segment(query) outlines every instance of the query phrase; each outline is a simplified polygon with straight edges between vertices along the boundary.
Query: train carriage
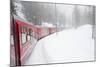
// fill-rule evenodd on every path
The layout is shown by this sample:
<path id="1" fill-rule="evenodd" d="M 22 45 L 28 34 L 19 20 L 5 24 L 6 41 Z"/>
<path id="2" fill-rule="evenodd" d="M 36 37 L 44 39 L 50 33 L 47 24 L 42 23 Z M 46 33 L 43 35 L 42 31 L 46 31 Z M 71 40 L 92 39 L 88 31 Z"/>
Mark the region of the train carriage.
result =
<path id="1" fill-rule="evenodd" d="M 18 65 L 24 65 L 25 62 L 28 58 L 34 49 L 35 46 L 37 41 L 40 40 L 40 39 L 45 37 L 51 34 L 52 33 L 56 32 L 56 28 L 44 27 L 36 25 L 30 24 L 32 23 L 22 21 L 17 19 L 15 19 L 14 22 L 14 26 L 11 25 L 12 28 L 11 29 L 12 31 L 11 34 L 11 62 L 12 64 L 11 65 L 17 64 Z M 13 31 L 12 29 L 14 29 Z"/>
<path id="2" fill-rule="evenodd" d="M 37 41 L 34 36 L 35 36 L 34 32 L 34 28 L 32 24 L 23 22 L 18 20 L 15 20 L 15 26 L 16 24 L 15 28 L 14 28 L 16 33 L 14 34 L 11 34 L 11 44 L 12 45 L 12 43 L 13 43 L 13 46 L 12 46 L 11 45 L 11 57 L 13 60 L 11 60 L 11 63 L 16 62 L 14 61 L 19 60 L 21 65 L 24 64 L 25 61 L 31 53 L 36 44 L 36 40 Z M 14 58 L 12 57 L 17 56 L 18 53 L 19 57 L 18 55 L 19 59 L 16 59 L 16 57 Z M 16 43 L 15 44 L 12 42 L 15 42 L 12 40 L 16 40 Z M 16 37 L 17 38 L 12 37 L 15 35 Z M 15 50 L 14 48 L 15 46 Z"/>

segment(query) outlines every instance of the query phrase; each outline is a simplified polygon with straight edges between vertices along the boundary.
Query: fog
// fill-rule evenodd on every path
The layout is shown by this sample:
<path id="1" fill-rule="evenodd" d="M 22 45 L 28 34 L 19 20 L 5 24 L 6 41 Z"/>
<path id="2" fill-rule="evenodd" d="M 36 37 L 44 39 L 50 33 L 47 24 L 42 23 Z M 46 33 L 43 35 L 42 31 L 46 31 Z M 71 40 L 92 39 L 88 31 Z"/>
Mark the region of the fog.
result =
<path id="1" fill-rule="evenodd" d="M 77 5 L 63 4 L 46 3 L 35 2 L 27 1 L 28 2 L 23 1 L 21 2 L 24 7 L 24 14 L 25 14 L 28 21 L 33 23 L 36 24 L 41 25 L 43 23 L 51 23 L 56 26 L 61 27 L 69 28 L 70 27 L 76 27 L 86 24 L 90 24 L 92 25 L 96 23 L 94 23 L 95 19 L 94 16 L 95 12 L 94 10 L 94 6 L 89 6 L 79 5 L 81 6 Z"/>

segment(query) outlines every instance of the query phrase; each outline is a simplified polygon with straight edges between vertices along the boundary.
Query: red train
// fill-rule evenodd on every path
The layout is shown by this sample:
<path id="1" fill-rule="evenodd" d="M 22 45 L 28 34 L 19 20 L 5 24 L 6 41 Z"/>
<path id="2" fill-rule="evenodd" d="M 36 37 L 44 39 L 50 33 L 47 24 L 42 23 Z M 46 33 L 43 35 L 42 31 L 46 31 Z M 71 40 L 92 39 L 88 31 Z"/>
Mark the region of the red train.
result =
<path id="1" fill-rule="evenodd" d="M 28 23 L 18 20 L 15 19 L 14 22 L 14 24 L 11 23 L 11 65 L 22 65 L 26 62 L 25 61 L 32 52 L 32 50 L 33 50 L 35 46 L 37 41 L 44 37 L 49 35 L 55 32 L 56 32 L 57 29 L 55 27 L 51 28 L 53 27 L 43 27 L 35 25 Z"/>
<path id="2" fill-rule="evenodd" d="M 18 62 L 18 64 L 23 64 L 25 60 L 26 60 L 29 55 L 30 53 L 31 55 L 32 50 L 35 45 L 36 40 L 34 36 L 35 36 L 34 33 L 34 29 L 32 25 L 28 23 L 23 22 L 18 20 L 15 20 L 15 29 L 14 27 L 15 33 L 13 34 L 11 34 L 11 40 L 16 40 L 14 41 L 15 43 L 14 45 L 14 42 L 12 46 L 11 44 L 11 63 L 14 63 L 15 65 L 15 62 Z M 15 38 L 12 39 L 12 37 L 14 37 L 15 35 Z"/>
<path id="3" fill-rule="evenodd" d="M 35 26 L 35 35 L 37 40 L 38 38 L 38 40 L 47 36 L 57 31 L 55 27 L 45 27 L 39 26 Z"/>

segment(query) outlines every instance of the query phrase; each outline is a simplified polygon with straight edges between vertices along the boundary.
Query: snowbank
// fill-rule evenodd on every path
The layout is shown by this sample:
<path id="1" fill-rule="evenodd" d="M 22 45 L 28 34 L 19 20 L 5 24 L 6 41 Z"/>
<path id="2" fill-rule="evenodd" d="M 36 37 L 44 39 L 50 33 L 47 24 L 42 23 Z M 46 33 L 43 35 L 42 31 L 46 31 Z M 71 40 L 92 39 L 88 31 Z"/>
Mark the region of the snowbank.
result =
<path id="1" fill-rule="evenodd" d="M 92 38 L 92 26 L 90 25 L 86 25 L 82 26 L 76 29 L 72 28 L 74 29 L 67 29 L 57 33 L 55 33 L 40 40 L 37 44 L 34 51 L 33 52 L 29 59 L 26 63 L 26 65 L 31 64 L 40 64 L 55 63 L 70 62 L 86 61 L 89 61 L 94 60 L 94 40 Z"/>

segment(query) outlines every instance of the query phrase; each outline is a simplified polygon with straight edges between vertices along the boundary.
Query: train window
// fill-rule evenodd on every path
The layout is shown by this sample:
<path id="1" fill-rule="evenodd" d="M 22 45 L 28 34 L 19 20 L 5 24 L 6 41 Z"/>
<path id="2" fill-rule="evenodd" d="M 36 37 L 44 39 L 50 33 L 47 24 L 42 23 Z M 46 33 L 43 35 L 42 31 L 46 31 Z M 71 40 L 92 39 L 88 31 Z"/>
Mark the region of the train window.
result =
<path id="1" fill-rule="evenodd" d="M 22 33 L 22 44 L 25 44 L 26 42 L 26 34 L 24 33 Z"/>
<path id="2" fill-rule="evenodd" d="M 26 33 L 27 32 L 27 28 L 25 27 L 21 27 L 21 29 L 22 33 Z"/>
<path id="3" fill-rule="evenodd" d="M 14 45 L 14 40 L 13 35 L 10 35 L 10 41 L 11 45 Z"/>
<path id="4" fill-rule="evenodd" d="M 27 40 L 29 41 L 31 39 L 29 33 L 27 36 Z"/>
<path id="5" fill-rule="evenodd" d="M 29 33 L 32 37 L 32 32 L 34 32 L 30 29 L 29 28 Z"/>
<path id="6" fill-rule="evenodd" d="M 29 33 L 30 31 L 29 35 L 30 33 L 30 38 L 32 41 L 32 39 L 34 35 L 33 36 L 33 32 L 30 28 Z"/>
<path id="7" fill-rule="evenodd" d="M 35 36 L 35 32 L 33 30 L 31 33 L 31 36 L 35 37 L 33 36 Z"/>
<path id="8" fill-rule="evenodd" d="M 21 36 L 23 46 L 27 41 L 26 35 L 27 29 L 26 27 L 21 27 L 22 34 L 21 32 L 21 34 L 22 38 Z"/>
<path id="9" fill-rule="evenodd" d="M 31 40 L 30 39 L 30 33 L 28 28 L 27 30 L 27 41 Z"/>

